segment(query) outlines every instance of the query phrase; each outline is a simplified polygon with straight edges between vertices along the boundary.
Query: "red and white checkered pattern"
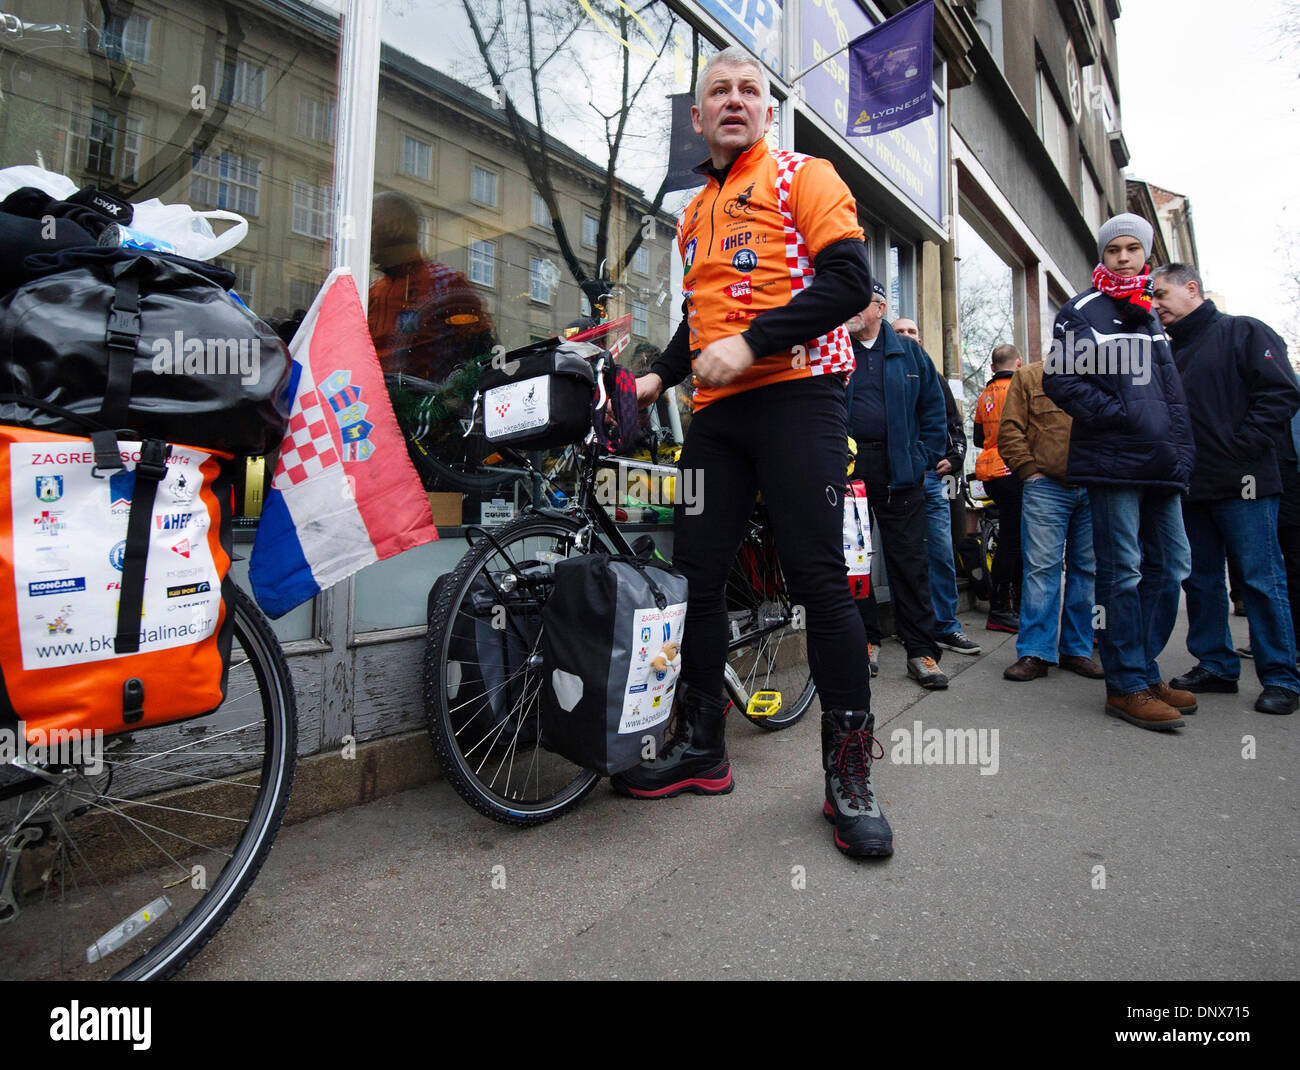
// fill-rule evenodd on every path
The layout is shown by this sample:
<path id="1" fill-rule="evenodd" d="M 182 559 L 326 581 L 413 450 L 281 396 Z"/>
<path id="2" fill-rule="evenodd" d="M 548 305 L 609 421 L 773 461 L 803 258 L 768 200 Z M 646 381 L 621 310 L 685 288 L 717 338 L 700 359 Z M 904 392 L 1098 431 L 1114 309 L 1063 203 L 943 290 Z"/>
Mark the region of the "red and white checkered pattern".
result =
<path id="1" fill-rule="evenodd" d="M 772 154 L 777 166 L 776 191 L 784 225 L 786 263 L 790 274 L 791 298 L 811 284 L 815 274 L 809 249 L 803 236 L 797 229 L 789 203 L 789 197 L 794 178 L 798 171 L 811 157 L 786 150 L 773 150 Z M 840 373 L 846 379 L 855 366 L 850 337 L 846 328 L 841 324 L 830 332 L 811 341 L 806 345 L 810 374 Z"/>
<path id="2" fill-rule="evenodd" d="M 330 424 L 330 416 L 313 387 L 300 395 L 296 409 L 291 416 L 272 485 L 281 488 L 302 483 L 340 462 L 339 451 Z"/>

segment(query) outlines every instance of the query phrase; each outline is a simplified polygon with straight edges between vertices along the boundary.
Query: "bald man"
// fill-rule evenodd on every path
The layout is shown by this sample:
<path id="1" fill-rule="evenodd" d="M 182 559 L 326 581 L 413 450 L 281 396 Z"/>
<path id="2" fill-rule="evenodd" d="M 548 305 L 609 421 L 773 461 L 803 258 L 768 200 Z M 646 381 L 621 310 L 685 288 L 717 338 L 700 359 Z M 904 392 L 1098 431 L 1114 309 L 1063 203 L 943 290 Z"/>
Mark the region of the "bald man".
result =
<path id="1" fill-rule="evenodd" d="M 952 503 L 964 463 L 966 444 L 963 423 L 946 378 L 941 375 L 939 379 L 946 406 L 947 447 L 944 455 L 925 478 L 928 564 L 931 597 L 936 623 L 935 641 L 941 647 L 961 654 L 978 655 L 982 648 L 965 634 L 956 615 L 958 604 L 952 530 Z M 919 330 L 913 318 L 901 317 L 891 323 L 895 333 L 921 344 Z"/>

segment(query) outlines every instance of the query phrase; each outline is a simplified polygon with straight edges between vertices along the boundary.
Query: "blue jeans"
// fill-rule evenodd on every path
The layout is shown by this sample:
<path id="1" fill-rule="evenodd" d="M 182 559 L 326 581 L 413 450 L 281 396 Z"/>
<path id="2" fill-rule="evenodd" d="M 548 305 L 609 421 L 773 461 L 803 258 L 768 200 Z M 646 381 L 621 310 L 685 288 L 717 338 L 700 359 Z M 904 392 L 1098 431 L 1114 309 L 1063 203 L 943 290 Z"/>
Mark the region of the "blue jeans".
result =
<path id="1" fill-rule="evenodd" d="M 1163 681 L 1156 660 L 1168 641 L 1178 612 L 1181 582 L 1190 574 L 1190 551 L 1184 530 L 1180 495 L 1153 489 L 1093 485 L 1088 488 L 1093 523 L 1096 564 L 1096 600 L 1105 611 L 1100 630 L 1100 653 L 1109 694 L 1130 694 Z"/>
<path id="2" fill-rule="evenodd" d="M 1192 571 L 1185 583 L 1189 621 L 1187 648 L 1202 667 L 1220 677 L 1235 680 L 1240 676 L 1240 660 L 1233 650 L 1224 577 L 1225 553 L 1239 562 L 1256 672 L 1262 686 L 1277 686 L 1300 694 L 1300 677 L 1295 669 L 1296 643 L 1290 613 L 1285 568 L 1277 536 L 1278 496 L 1258 499 L 1227 499 L 1205 502 L 1183 502 L 1183 518 L 1191 550 Z"/>
<path id="3" fill-rule="evenodd" d="M 1092 618 L 1096 564 L 1093 545 L 1093 527 L 1088 491 L 1082 487 L 1070 488 L 1044 475 L 1024 482 L 1021 517 L 1023 572 L 1017 652 L 1018 657 L 1032 656 L 1056 664 L 1059 656 L 1090 657 L 1092 650 Z M 1061 569 L 1063 558 L 1066 566 L 1065 597 L 1064 608 L 1061 602 Z"/>
<path id="4" fill-rule="evenodd" d="M 952 537 L 952 525 L 949 490 L 953 484 L 930 469 L 925 476 L 928 566 L 931 598 L 936 622 L 936 636 L 947 636 L 959 631 L 961 626 L 956 616 L 958 601 Z"/>

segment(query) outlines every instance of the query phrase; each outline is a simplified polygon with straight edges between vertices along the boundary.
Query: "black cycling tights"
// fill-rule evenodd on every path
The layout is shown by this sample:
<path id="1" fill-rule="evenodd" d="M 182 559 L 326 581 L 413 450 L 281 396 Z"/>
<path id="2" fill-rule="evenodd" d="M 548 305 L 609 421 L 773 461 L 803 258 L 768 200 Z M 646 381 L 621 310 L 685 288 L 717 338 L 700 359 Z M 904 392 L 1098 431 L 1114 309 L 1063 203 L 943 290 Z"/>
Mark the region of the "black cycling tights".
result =
<path id="1" fill-rule="evenodd" d="M 699 500 L 676 504 L 673 562 L 689 580 L 689 598 L 682 652 L 682 679 L 712 695 L 721 695 L 728 640 L 725 594 L 726 580 L 759 491 L 764 496 L 773 537 L 792 602 L 804 609 L 810 666 L 824 709 L 861 710 L 869 709 L 868 665 L 864 627 L 850 595 L 842 539 L 847 450 L 843 383 L 837 376 L 821 375 L 744 391 L 712 403 L 692 417 L 679 465 L 686 475 L 678 484 L 693 489 Z"/>

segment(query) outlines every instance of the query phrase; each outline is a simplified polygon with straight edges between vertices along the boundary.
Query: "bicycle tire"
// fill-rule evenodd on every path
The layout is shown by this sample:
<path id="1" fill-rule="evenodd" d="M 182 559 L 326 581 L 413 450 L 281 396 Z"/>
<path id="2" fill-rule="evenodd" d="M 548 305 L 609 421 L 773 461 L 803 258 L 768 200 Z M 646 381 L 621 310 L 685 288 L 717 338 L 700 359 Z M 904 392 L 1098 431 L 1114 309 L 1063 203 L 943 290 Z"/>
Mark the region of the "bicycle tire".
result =
<path id="1" fill-rule="evenodd" d="M 810 706 L 816 693 L 816 687 L 809 668 L 800 678 L 803 682 L 788 702 L 783 691 L 781 709 L 772 716 L 758 716 L 747 713 L 747 700 L 757 690 L 772 690 L 773 676 L 787 667 L 782 664 L 782 649 L 802 628 L 791 602 L 774 548 L 760 515 L 751 524 L 728 576 L 727 587 L 728 626 L 730 631 L 727 659 L 739 682 L 741 694 L 731 694 L 731 700 L 748 720 L 768 731 L 779 731 L 790 727 L 799 721 Z"/>
<path id="2" fill-rule="evenodd" d="M 432 744 L 446 780 L 479 813 L 505 824 L 530 827 L 554 819 L 577 804 L 601 778 L 547 750 L 542 742 L 539 710 L 540 612 L 550 591 L 543 581 L 520 592 L 518 598 L 500 597 L 498 576 L 511 572 L 501 551 L 518 565 L 532 562 L 539 551 L 571 556 L 580 523 L 568 517 L 525 516 L 492 533 L 475 544 L 435 588 L 425 652 L 424 697 Z M 522 788 L 510 793 L 516 757 L 528 762 Z M 499 652 L 502 664 L 484 669 L 483 652 Z M 536 772 L 536 797 L 527 795 L 531 770 Z M 498 611 L 499 627 L 488 630 L 492 611 Z M 492 698 L 503 695 L 507 709 Z"/>
<path id="3" fill-rule="evenodd" d="M 0 977 L 13 973 L 70 979 L 159 980 L 174 976 L 206 945 L 237 908 L 266 859 L 288 803 L 293 781 L 297 742 L 296 708 L 290 673 L 272 628 L 247 595 L 231 585 L 229 602 L 234 631 L 226 701 L 214 711 L 183 722 L 115 736 L 105 741 L 106 772 L 90 780 L 86 768 L 60 793 L 23 776 L 14 766 L 0 768 L 0 847 L 6 847 L 20 829 L 4 807 L 28 814 L 30 828 L 39 827 L 48 812 L 58 832 L 53 844 L 36 842 L 21 857 L 43 866 L 38 849 L 51 856 L 40 901 L 20 904 L 19 912 L 0 928 Z M 177 899 L 135 938 L 91 964 L 85 950 L 144 904 L 153 905 L 157 894 Z M 115 830 L 127 848 L 104 851 L 104 842 Z M 209 882 L 206 861 L 217 861 L 226 858 Z M 56 965 L 49 962 L 54 942 L 60 946 Z M 32 795 L 45 796 L 43 808 L 31 805 Z M 57 876 L 58 905 L 49 901 Z M 119 961 L 130 949 L 139 953 L 128 962 Z M 128 870 L 110 876 L 109 864 Z M 90 863 L 103 854 L 99 873 Z M 173 786 L 154 792 L 159 782 Z M 132 794 L 142 784 L 151 790 Z"/>
<path id="4" fill-rule="evenodd" d="M 476 465 L 473 471 L 467 471 L 448 462 L 439 459 L 412 436 L 406 435 L 408 454 L 426 490 L 455 491 L 472 494 L 481 494 L 495 492 L 511 485 L 520 477 L 515 473 L 500 473 Z"/>

